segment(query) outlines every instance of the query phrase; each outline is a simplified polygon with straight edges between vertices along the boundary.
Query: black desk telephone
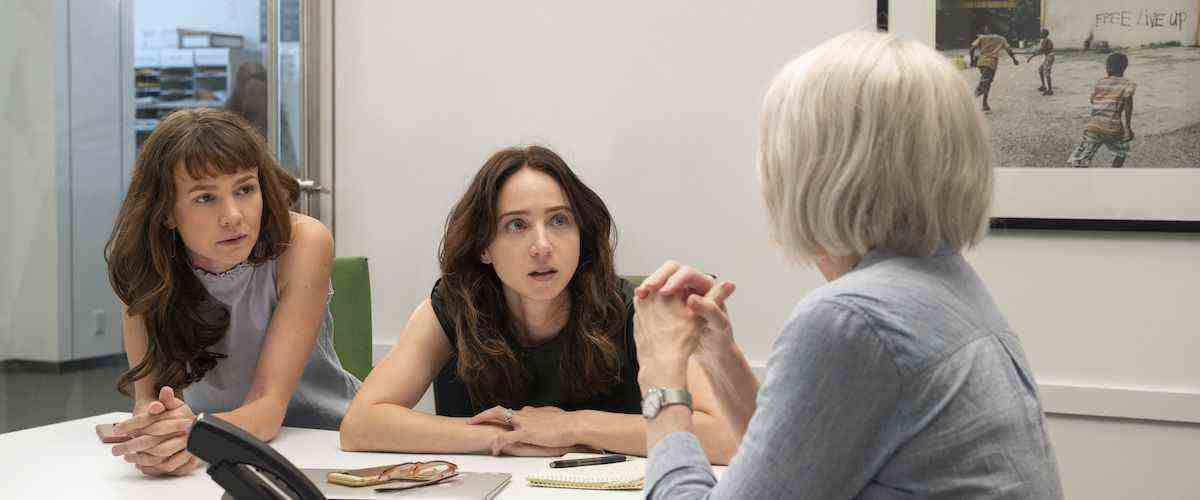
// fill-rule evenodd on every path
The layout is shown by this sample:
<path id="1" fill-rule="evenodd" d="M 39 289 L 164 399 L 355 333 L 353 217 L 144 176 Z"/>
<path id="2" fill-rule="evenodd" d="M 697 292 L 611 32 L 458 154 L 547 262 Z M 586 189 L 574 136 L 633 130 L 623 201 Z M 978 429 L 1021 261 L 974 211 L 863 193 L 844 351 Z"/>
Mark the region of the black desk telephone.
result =
<path id="1" fill-rule="evenodd" d="M 226 491 L 226 496 L 238 500 L 325 500 L 324 496 L 313 482 L 296 468 L 293 464 L 269 446 L 241 429 L 210 414 L 196 421 L 188 436 L 187 451 L 210 464 L 206 472 Z"/>

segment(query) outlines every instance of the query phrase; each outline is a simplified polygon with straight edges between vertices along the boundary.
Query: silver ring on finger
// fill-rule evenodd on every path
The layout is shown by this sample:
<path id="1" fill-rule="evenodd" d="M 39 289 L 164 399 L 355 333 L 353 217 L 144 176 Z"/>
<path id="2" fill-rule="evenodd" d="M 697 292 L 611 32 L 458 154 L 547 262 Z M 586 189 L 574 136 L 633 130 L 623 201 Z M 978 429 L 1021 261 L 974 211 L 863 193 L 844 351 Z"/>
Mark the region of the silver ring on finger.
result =
<path id="1" fill-rule="evenodd" d="M 508 408 L 504 408 L 503 417 L 503 423 L 506 425 L 511 425 L 514 414 L 512 410 Z"/>

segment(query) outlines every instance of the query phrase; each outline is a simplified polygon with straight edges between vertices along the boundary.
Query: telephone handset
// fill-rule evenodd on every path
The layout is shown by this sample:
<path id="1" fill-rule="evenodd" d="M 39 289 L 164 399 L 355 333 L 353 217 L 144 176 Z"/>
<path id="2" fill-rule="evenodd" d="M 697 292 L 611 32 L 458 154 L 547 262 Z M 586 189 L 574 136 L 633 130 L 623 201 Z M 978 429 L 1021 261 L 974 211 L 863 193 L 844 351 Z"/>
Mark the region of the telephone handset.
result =
<path id="1" fill-rule="evenodd" d="M 289 461 L 265 443 L 239 428 L 212 415 L 206 415 L 195 422 L 188 436 L 187 451 L 210 464 L 206 472 L 226 491 L 228 496 L 238 500 L 325 500 L 324 496 L 313 482 L 302 473 Z"/>

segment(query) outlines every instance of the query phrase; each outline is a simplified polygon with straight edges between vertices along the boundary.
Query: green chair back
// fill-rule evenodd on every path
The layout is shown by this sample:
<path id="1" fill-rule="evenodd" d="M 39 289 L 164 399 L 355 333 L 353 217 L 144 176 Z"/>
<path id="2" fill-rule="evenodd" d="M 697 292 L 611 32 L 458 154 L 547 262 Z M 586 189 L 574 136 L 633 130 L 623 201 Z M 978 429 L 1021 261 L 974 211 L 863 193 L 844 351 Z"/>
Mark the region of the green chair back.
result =
<path id="1" fill-rule="evenodd" d="M 639 286 L 649 275 L 622 275 L 620 277 L 631 284 L 635 288 Z"/>
<path id="2" fill-rule="evenodd" d="M 372 368 L 372 325 L 371 292 L 367 257 L 342 257 L 334 259 L 331 277 L 335 292 L 330 305 L 331 313 L 333 317 L 333 336 L 334 346 L 343 367 L 361 380 L 365 380 Z"/>

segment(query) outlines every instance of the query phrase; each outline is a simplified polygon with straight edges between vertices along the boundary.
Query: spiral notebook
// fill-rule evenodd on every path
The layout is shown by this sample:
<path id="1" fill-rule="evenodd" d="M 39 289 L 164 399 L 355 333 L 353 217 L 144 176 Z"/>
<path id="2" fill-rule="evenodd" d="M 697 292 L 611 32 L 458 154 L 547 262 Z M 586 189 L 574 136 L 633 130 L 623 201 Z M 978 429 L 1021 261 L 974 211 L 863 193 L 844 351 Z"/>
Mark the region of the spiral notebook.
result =
<path id="1" fill-rule="evenodd" d="M 624 462 L 557 469 L 549 467 L 548 461 L 544 469 L 527 476 L 527 483 L 531 486 L 559 488 L 609 490 L 642 490 L 645 480 L 646 463 L 644 458 L 630 457 Z M 598 454 L 572 453 L 561 457 L 565 459 L 594 457 Z"/>

